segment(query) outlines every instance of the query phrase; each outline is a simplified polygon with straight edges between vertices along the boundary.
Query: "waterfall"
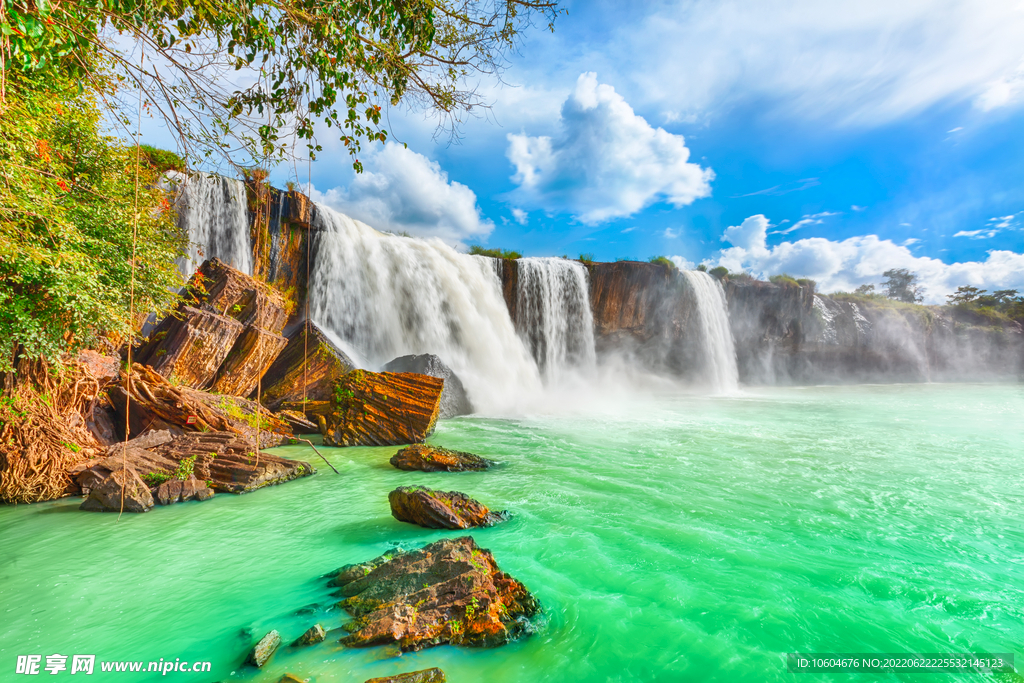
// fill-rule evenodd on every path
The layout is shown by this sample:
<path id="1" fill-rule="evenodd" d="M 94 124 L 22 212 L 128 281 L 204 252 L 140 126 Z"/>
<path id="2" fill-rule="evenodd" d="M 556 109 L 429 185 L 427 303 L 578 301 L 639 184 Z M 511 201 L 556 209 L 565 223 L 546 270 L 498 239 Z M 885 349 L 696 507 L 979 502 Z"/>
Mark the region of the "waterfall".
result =
<path id="1" fill-rule="evenodd" d="M 701 346 L 704 359 L 703 376 L 713 390 L 719 393 L 734 391 L 738 385 L 738 373 L 736 355 L 729 319 L 728 309 L 724 291 L 719 281 L 702 271 L 683 271 L 682 273 L 695 297 L 697 315 L 700 331 Z"/>
<path id="2" fill-rule="evenodd" d="M 501 292 L 501 284 L 489 258 L 459 253 L 436 238 L 422 239 L 384 234 L 318 203 L 314 219 L 316 255 L 309 280 L 310 318 L 340 341 L 358 363 L 372 370 L 401 355 L 429 353 L 437 355 L 460 376 L 474 404 L 486 412 L 506 411 L 524 394 L 540 389 L 539 371 L 515 330 Z"/>
<path id="3" fill-rule="evenodd" d="M 518 279 L 516 298 L 516 329 L 533 356 L 546 380 L 553 381 L 570 368 L 593 368 L 596 364 L 593 317 L 589 299 L 587 271 L 581 263 L 555 258 L 522 258 L 517 261 Z"/>
<path id="4" fill-rule="evenodd" d="M 188 278 L 204 260 L 215 257 L 248 274 L 252 273 L 252 254 L 245 187 L 242 181 L 214 174 L 196 173 L 187 176 L 183 173 L 168 172 L 165 183 L 176 191 L 175 205 L 178 225 L 187 235 L 190 243 L 186 257 L 178 261 L 178 268 L 183 278 Z"/>

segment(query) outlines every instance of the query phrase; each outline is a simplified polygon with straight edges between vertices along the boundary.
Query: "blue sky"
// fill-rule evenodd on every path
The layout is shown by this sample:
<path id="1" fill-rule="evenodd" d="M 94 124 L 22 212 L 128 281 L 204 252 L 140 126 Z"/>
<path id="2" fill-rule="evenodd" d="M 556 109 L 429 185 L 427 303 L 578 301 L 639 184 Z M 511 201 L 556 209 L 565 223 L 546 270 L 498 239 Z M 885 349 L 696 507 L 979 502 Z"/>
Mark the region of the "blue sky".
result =
<path id="1" fill-rule="evenodd" d="M 506 86 L 484 79 L 480 87 L 493 106 L 486 116 L 465 121 L 457 145 L 435 135 L 435 120 L 415 110 L 390 111 L 390 132 L 409 148 L 394 145 L 363 154 L 367 173 L 354 178 L 347 155 L 322 131 L 326 151 L 312 166 L 315 197 L 378 228 L 442 238 L 447 243 L 511 248 L 533 256 L 593 254 L 599 261 L 667 255 L 683 266 L 703 262 L 766 275 L 781 272 L 816 278 L 825 292 L 879 281 L 886 268 L 907 267 L 919 274 L 933 303 L 960 284 L 1024 289 L 1024 7 L 1016 2 L 836 0 L 655 2 L 568 1 L 552 35 L 541 27 L 529 33 L 503 76 Z M 279 181 L 297 172 L 279 168 Z"/>

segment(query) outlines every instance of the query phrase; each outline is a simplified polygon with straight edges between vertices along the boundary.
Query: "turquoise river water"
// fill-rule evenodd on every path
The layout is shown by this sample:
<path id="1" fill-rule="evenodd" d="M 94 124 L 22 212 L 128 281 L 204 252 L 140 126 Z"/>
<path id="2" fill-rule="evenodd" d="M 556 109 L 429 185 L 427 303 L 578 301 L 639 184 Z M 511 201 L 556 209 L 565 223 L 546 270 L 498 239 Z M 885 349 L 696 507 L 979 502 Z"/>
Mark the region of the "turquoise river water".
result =
<path id="1" fill-rule="evenodd" d="M 324 449 L 341 476 L 320 465 L 316 476 L 242 496 L 218 495 L 212 501 L 177 505 L 134 516 L 80 513 L 77 499 L 0 509 L 0 681 L 33 679 L 14 675 L 17 655 L 95 654 L 98 660 L 210 660 L 211 673 L 96 673 L 85 681 L 277 681 L 285 671 L 320 683 L 353 681 L 440 665 L 453 683 L 789 680 L 785 652 L 1015 652 L 1020 670 L 1024 655 L 1024 385 L 910 385 L 752 389 L 729 399 L 665 393 L 520 419 L 463 418 L 441 423 L 429 442 L 500 459 L 502 466 L 484 473 L 400 473 L 386 462 L 396 448 Z M 426 531 L 390 518 L 386 493 L 408 483 L 462 491 L 513 515 L 509 522 L 471 534 L 509 571 L 537 594 L 545 610 L 536 635 L 502 648 L 486 650 L 441 647 L 400 656 L 386 648 L 346 650 L 332 631 L 324 644 L 304 649 L 282 648 L 263 672 L 241 666 L 246 651 L 261 634 L 278 628 L 287 644 L 316 621 L 333 630 L 345 622 L 320 576 L 341 565 L 374 558 L 396 543 L 411 547 L 458 533 Z M 908 674 L 799 674 L 795 680 L 984 680 L 984 675 Z M 306 447 L 285 447 L 274 452 L 318 463 Z M 294 614 L 311 603 L 323 607 L 315 616 Z M 45 680 L 77 680 L 69 670 Z M 997 674 L 995 680 L 1021 680 L 1016 674 Z"/>

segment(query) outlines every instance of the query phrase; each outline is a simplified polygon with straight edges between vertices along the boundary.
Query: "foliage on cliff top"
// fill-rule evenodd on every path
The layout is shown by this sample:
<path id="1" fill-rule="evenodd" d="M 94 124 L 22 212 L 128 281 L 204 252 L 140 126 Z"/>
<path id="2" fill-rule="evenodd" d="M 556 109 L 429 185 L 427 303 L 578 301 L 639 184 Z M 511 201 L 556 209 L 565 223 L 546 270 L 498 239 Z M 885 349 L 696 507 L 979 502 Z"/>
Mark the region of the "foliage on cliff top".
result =
<path id="1" fill-rule="evenodd" d="M 286 156 L 294 141 L 305 140 L 312 155 L 321 149 L 314 141 L 314 125 L 318 120 L 338 129 L 359 170 L 358 152 L 362 141 L 386 140 L 388 132 L 380 127 L 382 105 L 419 104 L 454 125 L 463 111 L 486 105 L 467 76 L 501 71 L 507 52 L 516 47 L 519 33 L 539 15 L 551 26 L 558 11 L 554 0 L 250 0 L 244 3 L 197 0 L 9 0 L 0 16 L 0 54 L 8 53 L 11 73 L 62 71 L 77 79 L 92 81 L 97 60 L 109 60 L 118 75 L 145 89 L 147 99 L 186 149 L 200 159 L 217 151 L 230 158 L 240 154 L 254 159 Z M 118 48 L 128 42 L 132 50 Z"/>
<path id="2" fill-rule="evenodd" d="M 468 252 L 473 255 L 478 255 L 487 256 L 492 258 L 509 259 L 517 259 L 522 258 L 522 254 L 514 250 L 506 250 L 498 248 L 485 248 L 479 245 L 471 245 Z"/>
<path id="3" fill-rule="evenodd" d="M 676 265 L 669 259 L 664 256 L 660 255 L 658 256 L 654 256 L 649 259 L 649 262 L 654 264 L 661 265 L 673 270 L 677 269 Z"/>
<path id="4" fill-rule="evenodd" d="M 131 326 L 129 312 L 135 184 L 136 150 L 102 133 L 96 99 L 117 94 L 110 80 L 102 83 L 104 90 L 82 89 L 71 79 L 52 74 L 44 81 L 9 73 L 7 98 L 0 106 L 0 371 L 13 370 L 14 352 L 20 344 L 26 357 L 59 362 L 61 355 L 105 332 L 123 336 Z M 138 240 L 134 291 L 136 312 L 165 311 L 172 305 L 180 281 L 174 262 L 186 242 L 173 223 L 173 213 L 163 191 L 154 186 L 159 172 L 144 161 L 140 166 L 138 198 Z"/>
<path id="5" fill-rule="evenodd" d="M 971 286 L 960 286 L 954 294 L 947 296 L 948 303 L 958 321 L 974 324 L 1004 326 L 1013 321 L 1024 324 L 1024 296 L 1020 296 L 1018 290 L 1011 289 L 999 290 L 990 293 L 986 290 Z"/>

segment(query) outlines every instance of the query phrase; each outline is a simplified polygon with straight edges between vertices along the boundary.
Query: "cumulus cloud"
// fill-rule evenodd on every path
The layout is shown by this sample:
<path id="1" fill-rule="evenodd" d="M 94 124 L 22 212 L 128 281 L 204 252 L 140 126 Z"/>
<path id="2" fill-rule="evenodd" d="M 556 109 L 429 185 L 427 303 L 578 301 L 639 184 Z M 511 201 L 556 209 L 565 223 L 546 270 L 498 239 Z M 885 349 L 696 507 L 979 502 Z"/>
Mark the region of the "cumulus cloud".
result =
<path id="1" fill-rule="evenodd" d="M 574 89 L 562 106 L 559 133 L 552 137 L 509 134 L 506 154 L 517 170 L 511 179 L 520 187 L 512 194 L 517 202 L 555 212 L 569 212 L 584 223 L 593 224 L 633 214 L 656 202 L 663 201 L 678 207 L 692 203 L 695 199 L 709 195 L 713 172 L 688 161 L 690 154 L 683 137 L 652 126 L 631 107 L 611 86 L 599 83 L 595 73 L 583 73 L 578 79 Z"/>
<path id="2" fill-rule="evenodd" d="M 449 180 L 447 173 L 435 162 L 398 144 L 390 143 L 364 160 L 364 173 L 356 175 L 347 187 L 333 188 L 325 192 L 313 191 L 314 199 L 380 230 L 409 233 L 418 236 L 436 236 L 451 244 L 488 235 L 494 228 L 493 223 L 482 216 L 475 193 L 465 185 Z"/>
<path id="3" fill-rule="evenodd" d="M 796 277 L 808 277 L 819 282 L 819 292 L 851 291 L 861 284 L 880 284 L 883 280 L 882 272 L 892 268 L 906 268 L 915 273 L 924 287 L 925 303 L 943 303 L 946 296 L 962 285 L 971 285 L 991 290 L 1012 288 L 1024 290 L 1024 254 L 1001 250 L 989 251 L 986 260 L 947 264 L 936 258 L 914 256 L 909 248 L 872 235 L 858 236 L 839 241 L 816 237 L 784 242 L 770 248 L 766 243 L 768 220 L 765 216 L 758 214 L 726 229 L 722 239 L 734 245 L 721 251 L 714 264 L 724 266 L 733 271 L 749 271 L 759 276 L 786 273 Z"/>
<path id="4" fill-rule="evenodd" d="M 522 225 L 526 225 L 528 221 L 528 213 L 518 208 L 513 208 L 511 211 L 513 218 L 518 224 Z"/>

